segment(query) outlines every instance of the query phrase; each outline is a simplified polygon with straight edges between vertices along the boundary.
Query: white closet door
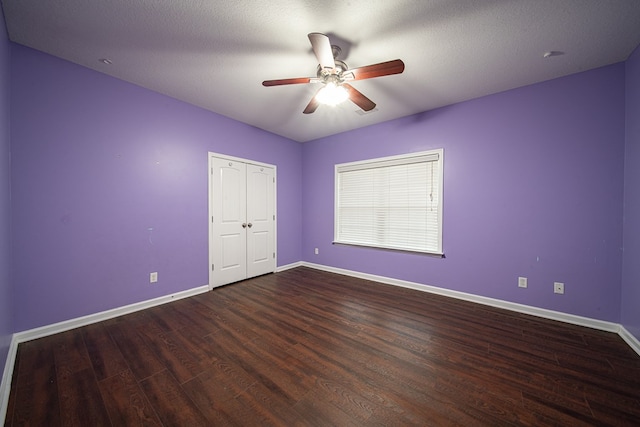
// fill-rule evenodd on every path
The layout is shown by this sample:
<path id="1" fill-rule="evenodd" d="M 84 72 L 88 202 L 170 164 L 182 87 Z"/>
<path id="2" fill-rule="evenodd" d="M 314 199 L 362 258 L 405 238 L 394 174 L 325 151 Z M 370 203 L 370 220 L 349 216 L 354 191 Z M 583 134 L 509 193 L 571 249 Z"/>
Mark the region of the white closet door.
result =
<path id="1" fill-rule="evenodd" d="M 274 210 L 274 169 L 266 167 L 247 164 L 247 171 L 247 277 L 253 277 L 275 271 L 275 246 L 274 225 L 275 221 Z"/>
<path id="2" fill-rule="evenodd" d="M 240 162 L 214 158 L 212 178 L 213 202 L 213 267 L 213 287 L 219 286 L 241 280 L 246 279 L 247 263 L 246 250 L 247 246 L 246 203 L 246 164 Z"/>
<path id="3" fill-rule="evenodd" d="M 246 163 L 241 159 L 212 157 L 211 167 L 210 200 L 211 223 L 210 246 L 211 271 L 210 278 L 210 287 L 216 287 L 275 271 L 276 262 L 275 251 L 275 169 L 269 166 Z"/>

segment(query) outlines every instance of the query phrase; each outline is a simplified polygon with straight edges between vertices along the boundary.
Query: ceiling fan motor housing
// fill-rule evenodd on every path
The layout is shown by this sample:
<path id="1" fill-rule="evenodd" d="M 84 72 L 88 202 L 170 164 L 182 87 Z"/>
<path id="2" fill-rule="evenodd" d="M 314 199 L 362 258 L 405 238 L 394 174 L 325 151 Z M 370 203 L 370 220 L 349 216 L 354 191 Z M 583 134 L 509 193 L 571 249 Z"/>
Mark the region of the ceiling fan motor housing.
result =
<path id="1" fill-rule="evenodd" d="M 344 71 L 348 70 L 348 67 L 346 63 L 340 60 L 335 60 L 335 68 L 333 69 L 324 68 L 320 65 L 318 65 L 317 73 L 317 77 L 326 80 L 327 76 L 334 75 L 341 77 Z"/>

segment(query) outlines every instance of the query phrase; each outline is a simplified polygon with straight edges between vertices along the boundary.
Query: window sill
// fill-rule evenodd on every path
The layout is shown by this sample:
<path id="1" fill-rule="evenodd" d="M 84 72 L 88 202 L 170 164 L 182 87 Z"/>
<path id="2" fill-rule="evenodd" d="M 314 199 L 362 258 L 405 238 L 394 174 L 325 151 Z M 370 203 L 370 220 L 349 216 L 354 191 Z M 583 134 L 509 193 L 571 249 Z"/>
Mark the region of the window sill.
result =
<path id="1" fill-rule="evenodd" d="M 367 248 L 385 250 L 389 250 L 399 252 L 403 252 L 407 253 L 423 255 L 432 257 L 445 259 L 446 257 L 443 252 L 437 252 L 422 250 L 411 249 L 380 245 L 372 245 L 359 243 L 339 241 L 333 241 L 332 244 L 336 245 L 340 245 L 360 247 Z"/>

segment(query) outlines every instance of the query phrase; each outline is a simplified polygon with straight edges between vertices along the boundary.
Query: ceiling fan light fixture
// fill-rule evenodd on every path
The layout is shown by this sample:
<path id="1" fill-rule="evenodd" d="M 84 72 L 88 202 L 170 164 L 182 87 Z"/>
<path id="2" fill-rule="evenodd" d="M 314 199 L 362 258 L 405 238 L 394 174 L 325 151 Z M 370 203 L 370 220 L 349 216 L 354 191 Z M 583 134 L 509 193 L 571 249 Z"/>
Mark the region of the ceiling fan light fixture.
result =
<path id="1" fill-rule="evenodd" d="M 316 94 L 316 100 L 322 104 L 334 106 L 339 104 L 343 102 L 348 99 L 348 95 L 347 91 L 343 86 L 335 84 L 334 82 L 329 82 Z"/>
<path id="2" fill-rule="evenodd" d="M 319 83 L 323 84 L 302 112 L 306 114 L 314 113 L 321 104 L 332 106 L 339 104 L 348 99 L 358 106 L 362 111 L 367 112 L 375 109 L 376 104 L 347 82 L 362 80 L 402 73 L 405 67 L 404 63 L 399 59 L 351 69 L 343 61 L 336 59 L 341 49 L 331 45 L 329 37 L 320 33 L 310 33 L 308 36 L 315 56 L 318 61 L 317 77 L 290 78 L 262 81 L 264 87 L 310 83 Z"/>

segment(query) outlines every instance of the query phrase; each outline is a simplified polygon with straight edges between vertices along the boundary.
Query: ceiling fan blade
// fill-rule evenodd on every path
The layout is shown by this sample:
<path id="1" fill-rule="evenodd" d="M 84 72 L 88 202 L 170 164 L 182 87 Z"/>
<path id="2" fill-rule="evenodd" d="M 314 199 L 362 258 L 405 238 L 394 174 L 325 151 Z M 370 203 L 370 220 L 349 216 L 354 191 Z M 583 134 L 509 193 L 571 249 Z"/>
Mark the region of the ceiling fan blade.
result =
<path id="1" fill-rule="evenodd" d="M 329 39 L 326 35 L 319 33 L 311 33 L 307 34 L 312 46 L 312 48 L 319 63 L 324 70 L 324 68 L 335 69 L 335 63 L 331 46 Z"/>
<path id="2" fill-rule="evenodd" d="M 342 86 L 347 90 L 350 100 L 353 102 L 364 111 L 369 111 L 375 108 L 376 104 L 356 89 L 347 83 L 343 83 Z"/>
<path id="3" fill-rule="evenodd" d="M 268 80 L 262 82 L 262 85 L 267 87 L 274 86 L 282 85 L 299 84 L 310 83 L 316 78 L 303 77 L 305 78 L 290 78 L 286 79 Z"/>
<path id="4" fill-rule="evenodd" d="M 346 80 L 360 80 L 402 73 L 405 67 L 404 62 L 399 59 L 385 62 L 361 67 L 345 71 L 343 74 Z"/>
<path id="5" fill-rule="evenodd" d="M 317 101 L 315 95 L 310 101 L 306 107 L 303 112 L 303 114 L 310 114 L 314 112 L 315 112 L 319 105 L 319 102 Z"/>

